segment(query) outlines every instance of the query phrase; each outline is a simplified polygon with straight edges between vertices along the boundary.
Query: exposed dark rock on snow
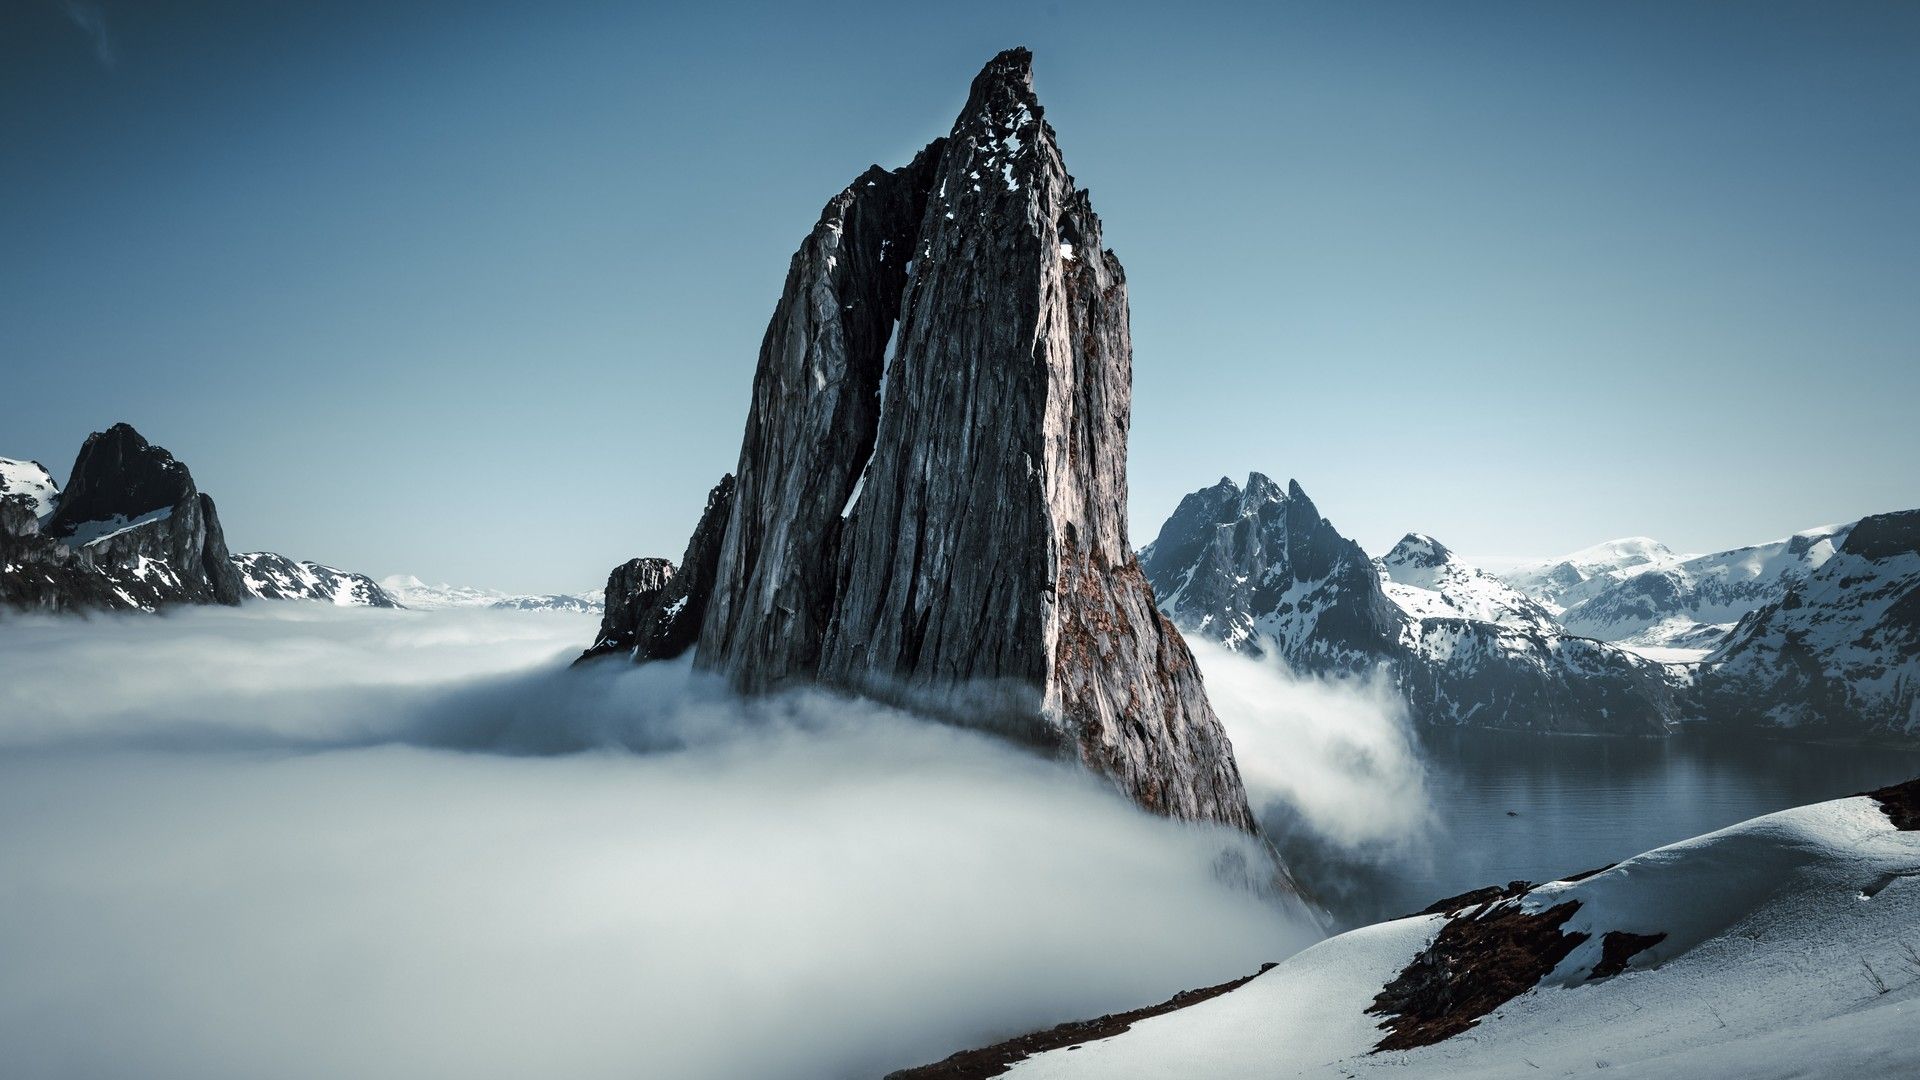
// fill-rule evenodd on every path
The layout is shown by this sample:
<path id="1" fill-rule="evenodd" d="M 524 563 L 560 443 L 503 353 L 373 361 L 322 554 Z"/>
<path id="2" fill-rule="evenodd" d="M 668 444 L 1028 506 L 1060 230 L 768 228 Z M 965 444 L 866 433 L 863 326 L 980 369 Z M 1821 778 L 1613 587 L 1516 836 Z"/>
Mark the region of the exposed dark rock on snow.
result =
<path id="1" fill-rule="evenodd" d="M 1590 935 L 1560 929 L 1580 907 L 1579 901 L 1566 901 L 1538 912 L 1529 912 L 1512 900 L 1447 921 L 1428 948 L 1414 957 L 1401 974 L 1381 991 L 1367 1011 L 1387 1017 L 1380 1025 L 1389 1032 L 1375 1047 L 1376 1051 L 1402 1050 L 1436 1043 L 1465 1031 L 1494 1009 L 1536 985 Z"/>
<path id="2" fill-rule="evenodd" d="M 1543 606 L 1495 578 L 1460 562 L 1432 537 L 1408 535 L 1377 565 L 1321 515 L 1296 482 L 1285 491 L 1256 472 L 1243 488 L 1228 479 L 1186 497 L 1141 558 L 1163 607 L 1182 627 L 1251 654 L 1275 654 L 1294 670 L 1315 674 L 1381 673 L 1398 687 L 1414 718 L 1425 724 L 1487 726 L 1507 729 L 1644 734 L 1664 733 L 1676 716 L 1672 677 L 1664 667 L 1615 646 L 1563 633 Z"/>
<path id="3" fill-rule="evenodd" d="M 1788 589 L 1783 597 L 1748 614 L 1703 665 L 1690 698 L 1691 711 L 1710 723 L 1739 726 L 1753 725 L 1829 734 L 1920 735 L 1920 509 L 1865 517 L 1855 524 L 1837 552 Z"/>
<path id="4" fill-rule="evenodd" d="M 0 522 L 6 549 L 4 598 L 10 606 L 52 611 L 153 609 L 172 604 L 238 604 L 245 594 L 239 573 L 231 562 L 213 500 L 196 489 L 188 469 L 164 449 L 151 445 L 129 425 L 119 424 L 88 437 L 77 458 L 66 489 L 40 503 L 51 510 L 30 523 L 24 514 L 25 500 L 9 497 L 13 507 Z"/>
<path id="5" fill-rule="evenodd" d="M 397 608 L 402 606 L 368 576 L 309 561 L 297 561 L 273 552 L 251 552 L 233 556 L 233 561 L 240 574 L 243 588 L 248 595 L 261 599 L 318 601 L 343 606 Z"/>
<path id="6" fill-rule="evenodd" d="M 1262 964 L 1257 972 L 1217 985 L 1182 991 L 1158 1004 L 1124 1012 L 1104 1015 L 1090 1020 L 1067 1022 L 1047 1030 L 1030 1033 L 995 1045 L 959 1052 L 937 1063 L 888 1073 L 885 1080 L 980 1080 L 1005 1074 L 1016 1064 L 1036 1054 L 1119 1035 L 1143 1020 L 1200 1004 L 1241 987 L 1277 965 L 1271 962 Z"/>
<path id="7" fill-rule="evenodd" d="M 1602 955 L 1600 961 L 1595 964 L 1587 981 L 1595 981 L 1615 976 L 1625 971 L 1632 958 L 1667 939 L 1668 933 L 1642 934 L 1628 931 L 1610 930 L 1602 936 Z"/>
<path id="8" fill-rule="evenodd" d="M 1142 805 L 1165 814 L 1253 827 L 1237 769 L 1185 643 L 1158 611 L 1125 536 L 1125 444 L 1130 407 L 1131 357 L 1124 271 L 1101 243 L 1100 222 L 1068 173 L 1032 89 L 1029 53 L 1016 48 L 994 58 L 979 75 L 951 132 L 899 171 L 869 170 L 832 201 L 797 255 L 763 345 L 731 514 L 721 513 L 715 569 L 703 579 L 683 569 L 687 601 L 676 617 L 700 620 L 698 663 L 750 692 L 797 680 L 818 682 L 906 704 L 1057 749 L 1108 776 Z M 640 636 L 639 658 L 667 655 Z M 897 344 L 881 380 L 889 328 Z"/>
<path id="9" fill-rule="evenodd" d="M 1863 794 L 1874 799 L 1897 829 L 1904 831 L 1920 831 L 1920 777 Z"/>

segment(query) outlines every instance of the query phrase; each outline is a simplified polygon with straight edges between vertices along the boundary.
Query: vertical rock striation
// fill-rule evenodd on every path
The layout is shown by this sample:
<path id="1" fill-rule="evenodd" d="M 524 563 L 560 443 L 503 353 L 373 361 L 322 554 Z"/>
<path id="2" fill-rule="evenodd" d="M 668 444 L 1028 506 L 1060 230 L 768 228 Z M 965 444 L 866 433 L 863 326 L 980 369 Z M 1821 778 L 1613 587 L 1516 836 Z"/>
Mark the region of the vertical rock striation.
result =
<path id="1" fill-rule="evenodd" d="M 1068 172 L 1032 89 L 1030 53 L 1018 48 L 996 56 L 977 77 L 952 132 L 893 173 L 871 168 L 831 202 L 795 257 L 763 346 L 732 500 L 708 585 L 674 579 L 701 622 L 696 663 L 750 692 L 800 680 L 840 687 L 998 730 L 1077 758 L 1156 813 L 1253 828 L 1241 779 L 1188 647 L 1158 609 L 1126 536 L 1125 450 L 1130 416 L 1131 352 L 1124 270 L 1102 245 L 1100 221 Z"/>
<path id="2" fill-rule="evenodd" d="M 814 228 L 791 262 L 783 294 L 763 340 L 735 483 L 735 506 L 721 542 L 719 558 L 726 572 L 716 580 L 700 635 L 697 665 L 723 673 L 745 690 L 763 690 L 795 676 L 812 677 L 834 600 L 836 560 L 844 509 L 874 448 L 886 347 L 896 320 L 940 142 L 935 142 L 899 171 L 872 167 L 828 203 Z"/>

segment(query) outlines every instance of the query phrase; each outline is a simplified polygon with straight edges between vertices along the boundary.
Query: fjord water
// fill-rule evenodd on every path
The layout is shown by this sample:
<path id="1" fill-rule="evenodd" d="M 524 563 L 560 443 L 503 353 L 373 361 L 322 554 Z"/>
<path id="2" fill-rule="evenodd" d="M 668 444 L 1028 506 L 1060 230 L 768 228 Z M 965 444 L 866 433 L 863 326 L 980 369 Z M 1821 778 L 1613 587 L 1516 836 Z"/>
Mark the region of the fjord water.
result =
<path id="1" fill-rule="evenodd" d="M 1665 739 L 1550 736 L 1478 731 L 1430 732 L 1420 740 L 1431 812 L 1429 832 L 1401 847 L 1366 857 L 1325 852 L 1283 819 L 1266 822 L 1303 882 L 1345 927 L 1392 918 L 1422 909 L 1438 899 L 1490 884 L 1557 879 L 1774 811 L 1838 797 L 1920 776 L 1920 748 L 1785 742 L 1728 735 L 1688 735 Z"/>

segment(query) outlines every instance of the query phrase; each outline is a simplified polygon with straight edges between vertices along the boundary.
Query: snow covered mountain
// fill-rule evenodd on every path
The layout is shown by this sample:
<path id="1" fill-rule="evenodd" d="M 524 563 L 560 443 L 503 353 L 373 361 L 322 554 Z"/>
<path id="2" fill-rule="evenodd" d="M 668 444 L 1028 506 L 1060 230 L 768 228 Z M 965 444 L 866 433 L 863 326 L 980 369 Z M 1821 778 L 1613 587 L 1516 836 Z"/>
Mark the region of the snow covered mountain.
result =
<path id="1" fill-rule="evenodd" d="M 397 606 L 370 578 L 316 563 L 298 562 L 268 551 L 229 556 L 213 500 L 197 490 L 186 466 L 124 423 L 89 437 L 76 460 L 65 493 L 39 462 L 0 459 L 0 606 L 42 611 L 155 610 L 174 604 L 239 604 L 245 597 L 318 600 L 340 605 Z"/>
<path id="2" fill-rule="evenodd" d="M 1920 954 L 1920 780 L 1873 793 L 1782 811 L 1553 883 L 1494 886 L 1435 904 L 1425 913 L 1340 934 L 1236 984 L 1181 995 L 1161 1006 L 1041 1032 L 895 1075 L 900 1080 L 998 1074 L 1041 1080 L 1183 1077 L 1204 1080 L 1286 1077 L 1519 1077 L 1585 1075 L 1751 1080 L 1796 1077 L 1920 1076 Z"/>
<path id="3" fill-rule="evenodd" d="M 37 461 L 22 461 L 0 457 L 0 500 L 11 500 L 28 511 L 38 520 L 43 520 L 53 514 L 59 494 L 59 487 L 46 468 Z"/>
<path id="4" fill-rule="evenodd" d="M 1830 732 L 1920 735 L 1920 509 L 1865 517 L 1848 529 L 1839 548 L 1800 579 L 1790 580 L 1782 597 L 1747 614 L 1704 665 L 1694 691 L 1695 710 L 1711 721 Z"/>
<path id="5" fill-rule="evenodd" d="M 590 590 L 569 594 L 514 594 L 495 590 L 445 584 L 430 584 L 413 575 L 391 575 L 380 580 L 378 586 L 402 606 L 413 610 L 436 610 L 452 608 L 483 608 L 532 611 L 600 612 L 604 605 L 604 591 Z"/>
<path id="6" fill-rule="evenodd" d="M 33 610 L 153 610 L 172 604 L 238 604 L 244 592 L 231 564 L 213 499 L 198 491 L 187 467 L 164 449 L 151 444 L 129 425 L 118 424 L 87 437 L 62 492 L 39 463 L 5 459 L 0 471 L 6 489 L 0 492 L 0 605 Z"/>
<path id="7" fill-rule="evenodd" d="M 1415 718 L 1427 724 L 1484 726 L 1515 729 L 1649 734 L 1665 732 L 1677 717 L 1673 677 L 1666 668 L 1618 647 L 1563 633 L 1547 607 L 1484 571 L 1465 565 L 1434 538 L 1410 534 L 1377 564 L 1322 517 L 1296 481 L 1285 490 L 1256 472 L 1243 489 L 1228 479 L 1186 497 L 1139 558 L 1163 610 L 1186 631 L 1210 637 L 1240 652 L 1277 655 L 1295 670 L 1316 674 L 1382 671 L 1396 683 Z"/>
<path id="8" fill-rule="evenodd" d="M 1557 559 L 1515 567 L 1501 575 L 1509 583 L 1547 606 L 1556 613 L 1594 596 L 1614 584 L 1637 575 L 1672 565 L 1689 557 L 1675 553 L 1658 541 L 1645 537 L 1629 537 L 1604 542 Z"/>
<path id="9" fill-rule="evenodd" d="M 359 606 L 393 608 L 401 606 L 369 577 L 318 563 L 294 560 L 273 552 L 251 552 L 232 556 L 241 576 L 243 585 L 249 595 L 261 599 L 295 599 L 321 601 L 339 606 Z"/>
<path id="10" fill-rule="evenodd" d="M 1852 523 L 1818 527 L 1770 543 L 1685 558 L 1659 566 L 1646 565 L 1608 583 L 1560 613 L 1560 621 L 1570 632 L 1626 644 L 1646 651 L 1667 650 L 1656 655 L 1679 658 L 1684 650 L 1695 650 L 1688 660 L 1703 657 L 1745 614 L 1782 597 L 1789 587 L 1804 580 L 1839 549 L 1852 527 Z"/>

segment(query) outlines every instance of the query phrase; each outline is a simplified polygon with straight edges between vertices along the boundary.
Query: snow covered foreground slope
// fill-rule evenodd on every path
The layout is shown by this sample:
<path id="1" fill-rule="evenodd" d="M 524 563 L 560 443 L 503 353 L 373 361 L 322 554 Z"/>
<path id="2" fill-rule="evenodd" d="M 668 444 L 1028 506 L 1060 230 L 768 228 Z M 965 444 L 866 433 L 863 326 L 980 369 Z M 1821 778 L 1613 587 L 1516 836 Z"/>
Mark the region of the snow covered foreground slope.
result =
<path id="1" fill-rule="evenodd" d="M 1881 802 L 1862 796 L 1783 811 L 1644 854 L 1584 879 L 1545 884 L 1506 899 L 1468 902 L 1458 913 L 1419 916 L 1367 927 L 1327 940 L 1219 997 L 1143 1021 L 1111 1038 L 1039 1054 L 1010 1068 L 1014 1077 L 1521 1077 L 1582 1075 L 1604 1070 L 1607 1077 L 1907 1077 L 1920 1073 L 1920 935 L 1920 832 L 1898 829 Z M 1552 970 L 1509 987 L 1531 986 L 1449 1037 L 1414 1049 L 1375 1051 L 1388 1032 L 1370 1008 L 1389 985 L 1446 985 L 1426 1000 L 1466 1001 L 1515 974 L 1514 957 L 1539 959 L 1543 940 Z M 1430 951 L 1437 936 L 1455 939 L 1500 919 L 1545 931 L 1500 950 Z M 1627 955 L 1622 973 L 1594 978 L 1608 950 L 1609 932 L 1646 937 L 1615 937 L 1615 952 Z M 1906 784 L 1909 830 L 1920 786 Z"/>

